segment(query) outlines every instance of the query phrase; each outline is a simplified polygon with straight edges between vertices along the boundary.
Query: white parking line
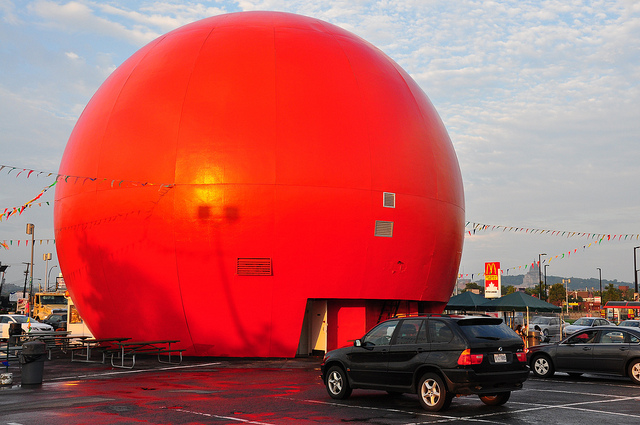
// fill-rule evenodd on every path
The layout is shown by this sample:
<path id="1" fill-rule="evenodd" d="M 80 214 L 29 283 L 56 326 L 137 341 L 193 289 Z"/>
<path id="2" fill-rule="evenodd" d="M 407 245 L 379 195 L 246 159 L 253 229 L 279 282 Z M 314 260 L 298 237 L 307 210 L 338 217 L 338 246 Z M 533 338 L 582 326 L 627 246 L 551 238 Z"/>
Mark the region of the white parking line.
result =
<path id="1" fill-rule="evenodd" d="M 633 400 L 640 400 L 640 395 L 636 396 L 620 396 L 597 393 L 571 392 L 574 394 L 597 397 L 607 397 L 607 399 L 594 400 L 554 405 L 530 403 L 524 403 L 513 401 L 509 402 L 510 406 L 520 404 L 524 404 L 531 407 L 525 408 L 513 409 L 508 412 L 510 415 L 530 412 L 557 409 L 561 409 L 576 410 L 581 412 L 605 415 L 612 415 L 621 417 L 637 419 L 640 424 L 640 415 L 608 411 L 603 411 L 581 407 L 586 405 L 591 406 L 595 404 L 621 402 Z M 333 402 L 329 402 L 318 400 L 302 399 L 298 399 L 287 397 L 279 397 L 283 399 L 300 402 L 340 407 L 350 409 L 356 409 L 376 411 L 381 411 L 393 413 L 402 413 L 410 415 L 417 415 L 436 419 L 435 421 L 406 423 L 402 425 L 416 425 L 434 423 L 444 423 L 462 421 L 493 423 L 504 423 L 504 421 L 497 422 L 490 419 L 493 416 L 503 416 L 506 412 L 502 410 L 482 414 L 466 416 L 453 416 L 441 414 L 425 413 L 413 411 L 406 411 L 397 409 L 351 405 Z M 528 389 L 528 391 L 549 392 L 557 392 L 566 393 L 566 391 L 550 390 Z"/>
<path id="2" fill-rule="evenodd" d="M 620 396 L 608 394 L 600 393 L 602 392 L 595 393 L 583 392 L 579 392 L 571 391 L 571 395 L 581 395 L 597 397 L 628 397 L 626 396 Z M 548 392 L 553 393 L 567 393 L 567 391 L 560 390 L 542 389 L 529 389 L 529 388 L 524 391 Z M 639 390 L 639 387 L 633 387 Z M 639 391 L 638 397 L 640 397 L 640 393 Z M 622 387 L 617 386 L 621 389 Z"/>
<path id="3" fill-rule="evenodd" d="M 597 387 L 608 386 L 618 388 L 629 388 L 640 389 L 640 387 L 634 384 L 624 384 L 620 382 L 612 383 L 603 382 L 599 381 L 575 380 L 570 380 L 556 381 L 548 379 L 531 377 L 526 381 L 533 381 L 547 384 L 558 383 L 556 384 L 576 383 L 581 385 L 590 386 L 599 386 Z M 596 375 L 598 376 L 605 377 L 602 375 Z M 526 387 L 525 390 L 529 390 Z"/>
<path id="4" fill-rule="evenodd" d="M 401 413 L 414 416 L 423 416 L 438 419 L 434 421 L 424 422 L 414 422 L 402 424 L 403 425 L 417 425 L 427 423 L 435 423 L 456 421 L 462 419 L 459 417 L 449 416 L 442 414 L 437 414 L 424 412 L 406 411 L 397 409 L 363 406 L 349 405 L 333 402 L 327 402 L 318 400 L 304 399 L 298 399 L 286 397 L 278 397 L 282 399 L 313 404 L 317 404 L 340 407 L 354 409 L 389 412 L 392 413 Z M 468 420 L 473 420 L 479 422 L 496 423 L 494 422 L 471 418 Z"/>
<path id="5" fill-rule="evenodd" d="M 74 380 L 84 378 L 90 378 L 95 377 L 115 375 L 130 374 L 148 372 L 152 372 L 172 370 L 178 369 L 193 368 L 218 365 L 222 363 L 216 362 L 214 363 L 206 363 L 202 364 L 190 365 L 167 367 L 151 369 L 144 369 L 134 370 L 118 371 L 102 372 L 90 374 L 70 376 L 64 377 L 60 377 L 48 379 L 48 381 Z"/>
<path id="6" fill-rule="evenodd" d="M 223 416 L 216 415 L 193 411 L 182 409 L 176 409 L 172 411 L 174 411 L 202 416 L 213 418 L 220 419 L 235 421 L 248 424 L 267 425 L 274 425 L 276 424 L 270 423 L 253 421 L 235 417 Z"/>

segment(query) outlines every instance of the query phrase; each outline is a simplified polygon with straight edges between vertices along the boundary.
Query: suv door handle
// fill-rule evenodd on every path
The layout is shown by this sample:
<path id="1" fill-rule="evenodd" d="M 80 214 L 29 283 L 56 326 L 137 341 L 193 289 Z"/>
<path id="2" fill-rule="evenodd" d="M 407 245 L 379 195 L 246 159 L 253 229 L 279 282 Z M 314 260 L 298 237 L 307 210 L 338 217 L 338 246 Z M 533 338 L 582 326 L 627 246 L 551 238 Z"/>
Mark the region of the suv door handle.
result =
<path id="1" fill-rule="evenodd" d="M 591 350 L 591 347 L 583 347 L 583 351 L 587 351 Z"/>

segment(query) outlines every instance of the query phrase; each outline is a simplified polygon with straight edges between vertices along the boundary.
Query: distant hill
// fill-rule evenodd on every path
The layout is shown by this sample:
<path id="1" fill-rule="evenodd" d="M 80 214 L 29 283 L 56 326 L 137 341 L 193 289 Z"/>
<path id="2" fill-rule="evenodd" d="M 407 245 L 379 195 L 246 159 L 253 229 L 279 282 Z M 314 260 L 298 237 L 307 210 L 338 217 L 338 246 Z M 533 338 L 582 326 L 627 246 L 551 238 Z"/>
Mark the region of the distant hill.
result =
<path id="1" fill-rule="evenodd" d="M 581 278 L 569 277 L 570 281 L 568 284 L 568 290 L 592 290 L 599 290 L 600 283 L 598 278 L 593 278 L 587 279 Z M 501 279 L 503 287 L 511 285 L 517 287 L 522 287 L 523 285 L 524 275 L 503 275 Z M 626 286 L 633 288 L 635 284 L 616 280 L 608 280 L 602 279 L 602 286 L 603 288 L 612 283 L 615 287 Z M 546 282 L 548 286 L 558 283 L 562 283 L 562 279 L 568 279 L 565 277 L 547 275 Z M 474 282 L 482 286 L 484 284 L 484 280 L 478 280 Z"/>
<path id="2" fill-rule="evenodd" d="M 5 283 L 2 287 L 2 295 L 7 296 L 12 292 L 22 291 L 24 286 L 19 286 L 14 284 L 10 284 L 5 282 Z M 27 290 L 28 292 L 28 287 Z"/>

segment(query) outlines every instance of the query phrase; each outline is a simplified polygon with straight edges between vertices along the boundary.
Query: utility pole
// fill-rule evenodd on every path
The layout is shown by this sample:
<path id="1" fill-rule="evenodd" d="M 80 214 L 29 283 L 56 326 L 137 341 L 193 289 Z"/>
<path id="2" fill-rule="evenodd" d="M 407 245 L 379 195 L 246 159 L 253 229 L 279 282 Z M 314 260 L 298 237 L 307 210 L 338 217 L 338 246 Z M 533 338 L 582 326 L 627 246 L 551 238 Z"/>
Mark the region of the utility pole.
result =
<path id="1" fill-rule="evenodd" d="M 22 298 L 25 298 L 26 294 L 26 289 L 28 280 L 29 270 L 30 263 L 23 263 L 25 262 L 21 263 L 24 264 L 28 267 L 27 268 L 24 273 L 25 274 L 25 278 L 24 285 L 22 293 Z"/>

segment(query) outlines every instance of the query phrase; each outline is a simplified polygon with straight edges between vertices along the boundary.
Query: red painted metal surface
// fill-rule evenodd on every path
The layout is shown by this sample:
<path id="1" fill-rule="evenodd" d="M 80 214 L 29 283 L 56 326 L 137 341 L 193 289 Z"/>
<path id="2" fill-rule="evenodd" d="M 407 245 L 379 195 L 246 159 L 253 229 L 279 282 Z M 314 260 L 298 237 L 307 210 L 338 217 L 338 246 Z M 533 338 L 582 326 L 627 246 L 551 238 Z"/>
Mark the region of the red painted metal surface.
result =
<path id="1" fill-rule="evenodd" d="M 295 356 L 307 298 L 430 300 L 435 311 L 445 306 L 454 284 L 463 244 L 464 204 L 461 175 L 452 145 L 435 109 L 414 81 L 392 60 L 364 40 L 340 28 L 318 20 L 285 13 L 245 12 L 204 19 L 166 34 L 135 53 L 108 78 L 88 104 L 71 135 L 58 172 L 67 177 L 57 185 L 54 217 L 58 255 L 66 283 L 82 315 L 96 337 L 129 336 L 135 339 L 179 338 L 188 355 L 284 357 Z M 271 276 L 246 276 L 235 273 L 238 258 L 270 258 L 273 270 Z M 393 221 L 393 237 L 374 236 L 375 220 Z M 395 193 L 395 208 L 383 207 L 383 192 Z"/>

